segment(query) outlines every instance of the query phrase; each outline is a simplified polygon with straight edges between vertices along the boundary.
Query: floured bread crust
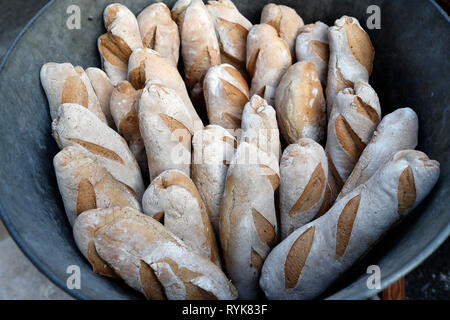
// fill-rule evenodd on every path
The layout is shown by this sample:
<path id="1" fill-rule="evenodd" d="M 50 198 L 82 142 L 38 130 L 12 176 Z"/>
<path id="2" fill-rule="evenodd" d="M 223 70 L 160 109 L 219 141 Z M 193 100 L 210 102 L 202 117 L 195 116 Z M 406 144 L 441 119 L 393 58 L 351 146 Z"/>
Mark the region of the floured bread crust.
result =
<path id="1" fill-rule="evenodd" d="M 180 45 L 180 39 L 177 24 L 172 20 L 171 13 L 167 6 L 163 2 L 151 4 L 147 7 L 138 15 L 137 20 L 144 47 L 157 51 L 164 58 L 175 67 L 178 65 Z"/>
<path id="2" fill-rule="evenodd" d="M 280 174 L 281 178 L 280 185 L 281 232 L 282 240 L 294 231 L 313 220 L 318 218 L 327 212 L 331 205 L 331 192 L 328 185 L 328 167 L 327 158 L 323 148 L 319 144 L 308 138 L 303 138 L 296 143 L 287 147 L 283 154 L 280 165 Z"/>
<path id="3" fill-rule="evenodd" d="M 144 191 L 144 184 L 139 167 L 125 140 L 116 132 L 104 123 L 99 120 L 94 114 L 82 106 L 75 104 L 64 104 L 60 106 L 57 118 L 52 122 L 53 135 L 58 145 L 62 148 L 69 146 L 78 146 L 83 148 L 86 152 L 88 157 L 96 161 L 110 172 L 114 178 L 128 186 L 134 193 L 140 202 Z"/>
<path id="4" fill-rule="evenodd" d="M 356 18 L 345 16 L 335 21 L 335 25 L 329 29 L 329 39 L 330 55 L 327 86 L 326 91 L 328 110 L 328 115 L 330 115 L 332 110 L 335 98 L 339 92 L 346 88 L 353 88 L 357 81 L 363 81 L 368 82 L 370 76 L 372 72 L 375 50 L 368 35 L 361 26 Z"/>
<path id="5" fill-rule="evenodd" d="M 219 125 L 233 133 L 236 130 L 241 128 L 242 114 L 245 105 L 249 99 L 249 90 L 247 82 L 238 70 L 234 67 L 228 64 L 223 64 L 210 68 L 204 80 L 204 85 L 203 85 L 208 118 L 211 124 Z"/>
<path id="6" fill-rule="evenodd" d="M 319 21 L 315 23 L 306 25 L 300 28 L 296 41 L 296 56 L 298 61 L 310 61 L 315 65 L 321 82 L 324 87 L 326 86 L 328 74 L 329 56 L 329 39 L 328 41 L 329 26 Z"/>
<path id="7" fill-rule="evenodd" d="M 292 64 L 292 60 L 289 48 L 284 40 L 279 37 L 275 28 L 267 24 L 262 24 L 258 25 L 254 25 L 250 31 L 247 38 L 247 52 L 246 67 L 248 72 L 252 79 L 251 84 L 250 96 L 258 95 L 267 100 L 270 105 L 274 105 L 275 99 L 275 91 L 283 75 Z"/>
<path id="8" fill-rule="evenodd" d="M 104 71 L 98 68 L 86 68 L 86 73 L 98 98 L 102 111 L 106 118 L 107 123 L 110 127 L 115 128 L 114 120 L 111 115 L 110 108 L 110 99 L 114 86 L 112 82 Z"/>
<path id="9" fill-rule="evenodd" d="M 189 177 L 179 170 L 167 170 L 154 179 L 144 195 L 143 200 L 143 205 L 144 213 L 154 218 L 163 223 L 166 228 L 178 237 L 189 247 L 198 254 L 210 260 L 220 267 L 220 260 L 216 241 L 212 227 L 206 208 L 200 195 L 194 183 Z"/>
<path id="10" fill-rule="evenodd" d="M 206 207 L 212 225 L 216 234 L 219 235 L 219 229 L 220 209 L 228 168 L 237 146 L 236 138 L 229 134 L 227 130 L 217 125 L 209 125 L 201 131 L 197 131 L 194 135 L 192 141 L 193 152 L 192 157 L 192 179 L 197 187 Z"/>
<path id="11" fill-rule="evenodd" d="M 268 154 L 258 149 L 255 145 L 242 142 L 238 147 L 228 171 L 220 214 L 220 237 L 227 273 L 237 288 L 241 299 L 257 299 L 260 295 L 258 281 L 263 262 L 272 247 L 276 244 L 278 231 L 274 196 L 279 184 L 279 172 L 278 159 L 272 154 Z"/>
<path id="12" fill-rule="evenodd" d="M 263 9 L 261 16 L 261 23 L 269 24 L 276 29 L 280 38 L 284 40 L 288 46 L 292 57 L 295 57 L 295 42 L 300 28 L 304 26 L 304 21 L 297 13 L 294 9 L 284 5 L 277 5 L 272 3 L 268 3 Z"/>
<path id="13" fill-rule="evenodd" d="M 142 41 L 138 24 L 135 15 L 125 6 L 116 2 L 106 7 L 103 14 L 104 22 L 107 33 L 100 36 L 97 43 L 101 58 L 103 68 L 115 86 L 119 82 L 127 79 L 128 63 L 129 58 L 132 52 L 137 49 L 143 47 Z"/>
<path id="14" fill-rule="evenodd" d="M 339 201 L 322 217 L 298 229 L 271 251 L 263 267 L 260 284 L 268 299 L 313 299 L 324 291 L 370 249 L 390 228 L 413 210 L 429 193 L 439 178 L 439 163 L 431 160 L 422 152 L 409 150 L 397 152 L 391 159 L 378 170 L 372 178 L 349 193 Z"/>
<path id="15" fill-rule="evenodd" d="M 222 64 L 223 63 L 231 64 L 241 72 L 245 77 L 246 73 L 245 67 L 246 59 L 246 46 L 248 33 L 252 26 L 252 23 L 241 14 L 232 1 L 228 0 L 219 0 L 217 1 L 208 1 L 207 9 L 213 20 L 219 44 Z"/>
<path id="16" fill-rule="evenodd" d="M 314 64 L 308 61 L 302 61 L 291 66 L 282 78 L 276 92 L 276 97 L 275 104 L 280 130 L 286 142 L 290 144 L 294 143 L 302 138 L 309 138 L 320 143 L 324 140 L 326 129 L 326 105 L 322 87 Z"/>
<path id="17" fill-rule="evenodd" d="M 76 103 L 86 108 L 95 114 L 101 121 L 106 123 L 106 119 L 97 96 L 88 77 L 83 68 L 67 63 L 58 64 L 58 63 L 51 62 L 42 66 L 40 74 L 41 83 L 48 99 L 51 118 L 54 120 L 57 116 L 59 105 L 66 103 Z"/>

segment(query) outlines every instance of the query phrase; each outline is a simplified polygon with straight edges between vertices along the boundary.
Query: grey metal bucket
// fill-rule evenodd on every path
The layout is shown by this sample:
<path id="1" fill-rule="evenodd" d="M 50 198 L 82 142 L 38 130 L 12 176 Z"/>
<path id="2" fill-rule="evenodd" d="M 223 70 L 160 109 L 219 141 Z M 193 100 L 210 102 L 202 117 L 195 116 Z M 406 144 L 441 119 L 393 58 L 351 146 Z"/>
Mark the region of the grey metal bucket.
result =
<path id="1" fill-rule="evenodd" d="M 60 287 L 75 297 L 83 299 L 133 299 L 142 297 L 119 281 L 115 281 L 95 275 L 76 247 L 59 195 L 51 159 L 59 151 L 51 136 L 50 119 L 45 95 L 40 85 L 39 72 L 41 65 L 49 61 L 68 62 L 85 67 L 100 65 L 95 40 L 103 32 L 102 11 L 111 0 L 77 0 L 81 10 L 81 30 L 70 30 L 66 27 L 67 7 L 73 3 L 69 0 L 57 0 L 47 4 L 28 25 L 15 42 L 0 68 L 0 138 L 2 149 L 0 153 L 0 215 L 11 235 L 32 262 L 48 277 Z M 429 197 L 407 220 L 393 230 L 346 277 L 322 296 L 333 299 L 362 299 L 372 296 L 378 292 L 367 287 L 366 266 L 376 264 L 382 269 L 382 289 L 405 275 L 431 254 L 450 235 L 450 181 L 446 178 L 450 177 L 450 127 L 447 122 L 450 115 L 448 77 L 450 70 L 448 55 L 450 51 L 450 22 L 448 17 L 433 1 L 419 0 L 314 0 L 283 0 L 269 2 L 282 3 L 295 8 L 307 23 L 321 20 L 329 24 L 344 14 L 358 17 L 364 26 L 369 15 L 367 9 L 369 5 L 378 5 L 381 10 L 381 30 L 368 30 L 376 49 L 374 72 L 371 82 L 380 96 L 384 115 L 398 107 L 411 107 L 418 113 L 420 121 L 420 149 L 441 163 L 441 179 Z M 258 23 L 262 8 L 269 1 L 235 0 L 236 6 L 254 23 Z M 72 265 L 80 266 L 81 274 L 81 290 L 68 290 L 66 284 L 67 268 Z M 145 0 L 121 1 L 137 13 L 152 1 Z M 165 1 L 170 8 L 175 1 Z"/>

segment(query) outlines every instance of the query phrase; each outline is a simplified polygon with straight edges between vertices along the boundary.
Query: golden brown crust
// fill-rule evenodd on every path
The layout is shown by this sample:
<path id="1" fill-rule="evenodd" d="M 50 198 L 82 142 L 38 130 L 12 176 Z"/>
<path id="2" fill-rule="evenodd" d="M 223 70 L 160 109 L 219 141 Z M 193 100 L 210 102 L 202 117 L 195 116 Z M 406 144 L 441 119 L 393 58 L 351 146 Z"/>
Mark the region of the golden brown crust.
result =
<path id="1" fill-rule="evenodd" d="M 343 256 L 347 248 L 352 232 L 353 227 L 358 211 L 361 198 L 361 195 L 357 195 L 348 202 L 343 209 L 339 217 L 337 225 L 336 236 L 336 260 Z"/>
<path id="2" fill-rule="evenodd" d="M 416 201 L 416 190 L 414 176 L 413 171 L 409 165 L 402 173 L 399 178 L 397 195 L 398 199 L 398 214 L 401 215 L 406 211 L 412 207 L 413 207 Z"/>

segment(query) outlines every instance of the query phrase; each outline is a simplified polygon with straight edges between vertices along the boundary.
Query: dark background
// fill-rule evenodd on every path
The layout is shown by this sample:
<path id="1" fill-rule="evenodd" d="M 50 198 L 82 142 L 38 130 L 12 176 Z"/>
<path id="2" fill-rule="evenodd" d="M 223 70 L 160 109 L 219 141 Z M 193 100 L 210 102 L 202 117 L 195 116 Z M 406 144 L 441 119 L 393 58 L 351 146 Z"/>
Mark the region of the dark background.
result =
<path id="1" fill-rule="evenodd" d="M 405 279 L 406 292 L 407 299 L 441 299 L 450 300 L 450 240 L 447 240 L 438 250 L 421 265 L 413 271 Z M 8 48 L 25 25 L 49 0 L 0 0 L 0 33 L 0 62 Z M 436 0 L 448 14 L 450 10 L 450 0 Z M 424 25 L 424 33 L 426 27 Z"/>

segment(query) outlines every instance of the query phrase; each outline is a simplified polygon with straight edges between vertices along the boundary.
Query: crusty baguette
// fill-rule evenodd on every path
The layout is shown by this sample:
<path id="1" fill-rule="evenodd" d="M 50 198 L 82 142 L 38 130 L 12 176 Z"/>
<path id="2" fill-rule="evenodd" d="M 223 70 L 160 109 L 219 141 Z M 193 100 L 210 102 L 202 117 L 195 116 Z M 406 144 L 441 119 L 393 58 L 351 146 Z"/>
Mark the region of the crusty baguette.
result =
<path id="1" fill-rule="evenodd" d="M 178 65 L 180 44 L 180 39 L 177 24 L 172 20 L 171 13 L 167 6 L 163 2 L 151 4 L 147 7 L 138 15 L 137 19 L 144 47 L 155 50 L 175 67 Z"/>
<path id="2" fill-rule="evenodd" d="M 110 100 L 111 96 L 114 86 L 112 82 L 104 71 L 98 68 L 86 68 L 86 73 L 98 98 L 103 114 L 104 114 L 108 124 L 110 127 L 115 128 L 115 124 L 110 111 Z"/>
<path id="3" fill-rule="evenodd" d="M 287 44 L 293 58 L 295 57 L 295 42 L 300 28 L 304 26 L 304 22 L 294 9 L 284 5 L 277 5 L 273 3 L 268 3 L 263 9 L 261 16 L 261 23 L 265 23 L 270 25 L 276 29 L 279 35 Z"/>
<path id="4" fill-rule="evenodd" d="M 292 60 L 290 52 L 286 42 L 279 37 L 276 30 L 271 26 L 267 24 L 262 24 L 258 25 L 254 25 L 247 36 L 247 43 L 246 68 L 252 79 L 251 84 L 250 97 L 256 94 L 267 100 L 270 105 L 274 105 L 275 99 L 275 92 L 280 80 L 282 76 L 292 64 Z"/>
<path id="5" fill-rule="evenodd" d="M 140 130 L 147 154 L 148 163 L 150 175 L 150 179 L 153 180 L 165 170 L 174 169 L 178 169 L 190 177 L 191 153 L 191 139 L 194 132 L 194 127 L 193 120 L 188 112 L 184 103 L 175 90 L 173 90 L 157 82 L 149 81 L 143 91 L 139 104 L 139 124 Z"/>
<path id="6" fill-rule="evenodd" d="M 319 21 L 317 23 L 305 25 L 300 29 L 296 41 L 296 56 L 298 61 L 311 61 L 316 67 L 321 83 L 325 88 L 328 74 L 329 56 L 329 39 L 328 41 L 329 26 Z"/>
<path id="7" fill-rule="evenodd" d="M 195 300 L 215 299 L 230 300 L 238 298 L 236 290 L 218 266 L 194 252 L 179 239 L 158 222 L 152 218 L 131 209 L 125 208 L 114 214 L 120 216 L 105 224 L 95 232 L 94 243 L 96 251 L 101 259 L 107 263 L 128 285 L 144 294 L 148 299 Z M 91 214 L 92 211 L 84 214 Z"/>
<path id="8" fill-rule="evenodd" d="M 379 100 L 377 94 L 369 84 L 359 80 L 355 85 L 355 89 L 347 88 L 340 92 L 336 98 L 328 125 L 328 137 L 326 147 L 326 151 L 329 162 L 329 183 L 331 188 L 333 201 L 337 197 L 347 179 L 353 170 L 361 154 L 370 140 L 381 118 L 381 109 Z"/>
<path id="9" fill-rule="evenodd" d="M 343 188 L 337 199 L 338 200 L 354 189 L 358 186 L 366 182 L 378 169 L 382 165 L 395 153 L 402 150 L 406 150 L 415 149 L 418 143 L 418 118 L 416 113 L 410 108 L 401 108 L 385 116 L 377 128 L 370 142 L 364 150 L 359 159 L 352 173 L 345 183 Z"/>
<path id="10" fill-rule="evenodd" d="M 111 95 L 110 104 L 110 110 L 118 132 L 126 140 L 131 151 L 135 157 L 143 173 L 148 177 L 148 168 L 146 151 L 143 140 L 140 133 L 138 114 L 139 101 L 142 94 L 142 89 L 137 90 L 127 81 L 125 80 L 120 82 L 115 86 Z"/>
<path id="11" fill-rule="evenodd" d="M 178 0 L 175 4 L 172 10 L 172 17 L 177 23 L 179 28 L 181 43 L 181 52 L 183 60 L 187 87 L 190 89 L 192 99 L 197 105 L 204 104 L 203 87 L 203 81 L 206 74 L 210 67 L 221 63 L 220 50 L 218 40 L 215 31 L 214 23 L 205 5 L 202 0 Z"/>
<path id="12" fill-rule="evenodd" d="M 101 58 L 103 68 L 113 83 L 114 85 L 123 80 L 127 80 L 128 61 L 131 54 L 135 49 L 143 47 L 142 41 L 139 28 L 136 17 L 128 8 L 123 5 L 118 3 L 114 3 L 107 6 L 104 11 L 103 16 L 107 33 L 100 36 L 97 43 L 98 48 Z"/>
<path id="13" fill-rule="evenodd" d="M 195 123 L 195 130 L 200 130 L 203 128 L 203 124 L 197 112 L 192 103 L 187 91 L 186 86 L 177 68 L 168 63 L 159 53 L 150 49 L 147 48 L 134 51 L 130 58 L 128 74 L 128 79 L 133 86 L 138 89 L 143 89 L 147 81 L 156 81 L 161 83 L 166 87 L 175 90 L 182 100 Z"/>
<path id="14" fill-rule="evenodd" d="M 229 168 L 227 176 L 220 214 L 220 237 L 227 273 L 237 288 L 241 299 L 255 299 L 259 297 L 259 289 L 258 280 L 263 262 L 270 250 L 277 243 L 277 223 L 274 194 L 279 184 L 279 174 L 278 159 L 272 154 L 268 154 L 259 149 L 254 145 L 242 141 L 238 147 Z"/>
<path id="15" fill-rule="evenodd" d="M 274 108 L 267 103 L 264 99 L 257 95 L 254 95 L 244 107 L 242 122 L 242 130 L 239 143 L 246 142 L 255 145 L 264 152 L 273 154 L 279 160 L 281 156 L 281 148 L 278 125 Z"/>
<path id="16" fill-rule="evenodd" d="M 331 192 L 328 185 L 328 167 L 327 158 L 321 145 L 312 140 L 307 138 L 302 138 L 296 143 L 287 147 L 283 154 L 280 165 L 280 192 L 281 238 L 284 239 L 295 230 L 326 213 L 331 205 Z"/>
<path id="17" fill-rule="evenodd" d="M 346 88 L 353 88 L 357 81 L 363 81 L 368 82 L 370 76 L 372 72 L 375 50 L 368 35 L 360 25 L 357 19 L 352 17 L 344 16 L 336 21 L 335 25 L 329 29 L 329 42 L 330 54 L 328 76 L 326 92 L 328 111 L 328 115 L 330 115 L 336 97 L 339 92 Z"/>
<path id="18" fill-rule="evenodd" d="M 115 278 L 117 277 L 112 267 L 99 256 L 95 248 L 94 240 L 96 231 L 103 226 L 110 223 L 120 217 L 132 214 L 136 214 L 136 210 L 129 208 L 111 207 L 109 208 L 104 208 L 88 210 L 80 214 L 73 225 L 73 234 L 75 242 L 78 248 L 92 266 L 94 272 L 103 276 Z"/>
<path id="19" fill-rule="evenodd" d="M 222 127 L 215 125 L 209 125 L 202 130 L 195 133 L 192 140 L 192 178 L 202 198 L 207 209 L 210 220 L 216 234 L 219 234 L 220 207 L 225 186 L 226 177 L 229 165 L 234 154 L 237 143 L 236 139 Z"/>
<path id="20" fill-rule="evenodd" d="M 241 127 L 242 113 L 245 105 L 249 99 L 249 90 L 247 82 L 238 70 L 234 67 L 228 64 L 222 64 L 210 68 L 204 80 L 204 92 L 207 111 L 210 124 L 219 125 L 228 130 L 232 133 Z"/>
<path id="21" fill-rule="evenodd" d="M 135 194 L 137 199 L 141 201 L 144 190 L 144 185 L 141 173 L 138 165 L 125 140 L 116 132 L 104 123 L 99 120 L 94 114 L 82 106 L 75 104 L 64 104 L 60 106 L 57 118 L 52 122 L 53 135 L 60 148 L 75 145 L 82 147 L 90 158 L 95 160 L 109 171 L 115 179 L 127 185 Z"/>
<path id="22" fill-rule="evenodd" d="M 189 247 L 198 254 L 210 260 L 215 264 L 220 266 L 220 259 L 217 245 L 211 223 L 209 219 L 207 211 L 202 199 L 193 181 L 185 174 L 178 170 L 167 170 L 154 179 L 146 191 L 143 198 L 143 209 L 145 214 L 163 223 L 166 228 L 178 237 Z"/>
<path id="23" fill-rule="evenodd" d="M 219 43 L 222 63 L 231 64 L 241 72 L 245 76 L 246 72 L 245 68 L 246 58 L 246 46 L 248 33 L 252 26 L 252 23 L 241 14 L 231 0 L 219 0 L 217 1 L 208 1 L 207 8 L 212 18 L 213 18 L 216 32 Z"/>
<path id="24" fill-rule="evenodd" d="M 74 67 L 71 63 L 57 63 L 51 62 L 42 66 L 40 74 L 41 83 L 48 99 L 51 118 L 54 120 L 57 116 L 59 105 L 66 103 L 76 103 L 92 111 L 101 121 L 106 122 L 106 118 L 101 108 L 99 100 L 85 71 L 79 66 Z"/>
<path id="25" fill-rule="evenodd" d="M 83 212 L 91 209 L 112 207 L 113 206 L 128 206 L 140 210 L 141 206 L 133 193 L 128 186 L 117 180 L 101 165 L 95 160 L 89 158 L 87 153 L 80 146 L 69 146 L 60 151 L 54 158 L 53 162 L 55 169 L 58 186 L 63 200 L 66 213 L 72 226 L 77 216 Z"/>
<path id="26" fill-rule="evenodd" d="M 313 63 L 308 61 L 302 61 L 291 66 L 282 78 L 276 92 L 275 106 L 280 130 L 286 142 L 289 144 L 295 143 L 299 138 L 309 138 L 319 143 L 324 140 L 326 129 L 326 104 L 321 84 L 315 67 Z"/>
<path id="27" fill-rule="evenodd" d="M 439 178 L 439 162 L 430 160 L 423 152 L 409 150 L 396 153 L 389 161 L 378 170 L 372 178 L 349 193 L 339 201 L 322 217 L 298 229 L 274 249 L 267 258 L 263 267 L 260 283 L 268 299 L 311 299 L 317 297 L 359 259 L 394 225 L 413 210 L 429 193 Z"/>

